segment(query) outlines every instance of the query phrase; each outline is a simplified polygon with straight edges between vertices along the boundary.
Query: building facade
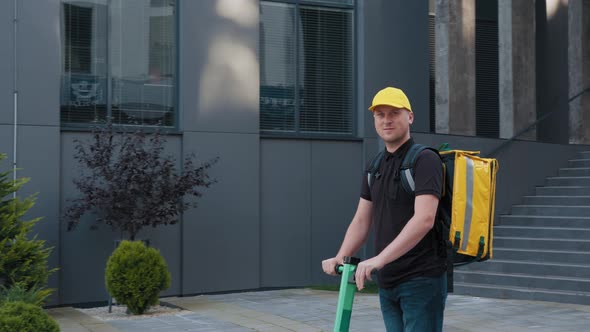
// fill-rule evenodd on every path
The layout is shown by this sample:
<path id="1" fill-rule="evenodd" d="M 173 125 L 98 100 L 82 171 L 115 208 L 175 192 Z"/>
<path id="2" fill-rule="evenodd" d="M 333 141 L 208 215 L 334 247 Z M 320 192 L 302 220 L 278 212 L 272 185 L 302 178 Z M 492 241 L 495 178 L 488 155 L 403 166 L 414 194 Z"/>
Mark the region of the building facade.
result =
<path id="1" fill-rule="evenodd" d="M 110 119 L 119 126 L 160 127 L 169 133 L 167 151 L 179 161 L 188 153 L 196 153 L 200 161 L 220 157 L 210 174 L 219 181 L 204 193 L 198 208 L 187 211 L 177 225 L 144 230 L 140 235 L 161 251 L 172 273 L 172 286 L 162 295 L 183 295 L 262 288 L 303 286 L 336 281 L 321 272 L 320 261 L 336 252 L 356 207 L 364 166 L 380 148 L 368 107 L 375 92 L 386 86 L 398 86 L 408 94 L 415 112 L 414 135 L 419 142 L 434 145 L 446 141 L 456 148 L 481 150 L 486 156 L 541 118 L 540 122 L 497 152 L 500 165 L 496 213 L 508 213 L 510 206 L 574 154 L 590 144 L 590 98 L 587 93 L 569 100 L 589 86 L 589 1 L 497 1 L 444 0 L 430 1 L 368 0 L 17 0 L 0 2 L 1 43 L 0 56 L 0 151 L 9 155 L 3 168 L 19 167 L 18 175 L 32 178 L 20 194 L 40 193 L 30 217 L 43 216 L 35 231 L 54 249 L 49 265 L 60 268 L 50 279 L 50 287 L 57 289 L 52 304 L 105 301 L 104 266 L 119 235 L 104 227 L 92 232 L 88 227 L 93 216 L 87 215 L 77 230 L 68 233 L 62 219 L 68 200 L 77 196 L 72 181 L 80 172 L 74 157 L 74 140 L 88 138 L 92 127 Z M 363 257 L 373 252 L 370 244 L 359 255 Z"/>

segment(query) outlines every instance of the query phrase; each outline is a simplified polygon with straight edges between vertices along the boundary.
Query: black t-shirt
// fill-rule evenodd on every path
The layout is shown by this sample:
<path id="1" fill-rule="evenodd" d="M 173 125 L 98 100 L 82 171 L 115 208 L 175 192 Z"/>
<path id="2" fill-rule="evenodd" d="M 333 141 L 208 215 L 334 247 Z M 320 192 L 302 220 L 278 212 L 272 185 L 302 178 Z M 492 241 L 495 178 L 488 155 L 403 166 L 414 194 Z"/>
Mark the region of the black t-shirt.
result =
<path id="1" fill-rule="evenodd" d="M 414 143 L 411 138 L 393 153 L 386 152 L 378 172 L 383 175 L 376 178 L 369 189 L 366 171 L 363 178 L 361 197 L 373 202 L 373 219 L 375 234 L 375 249 L 378 254 L 395 239 L 414 214 L 414 205 L 415 197 L 405 192 L 401 184 L 399 168 L 408 149 Z M 394 287 L 400 283 L 419 276 L 438 277 L 446 270 L 446 261 L 442 252 L 441 242 L 437 237 L 433 228 L 415 247 L 395 261 L 388 264 L 378 271 L 378 284 L 380 288 L 389 288 Z M 440 199 L 442 190 L 442 182 L 443 172 L 441 160 L 434 151 L 424 150 L 417 157 L 415 167 L 415 196 L 429 194 L 436 196 Z"/>

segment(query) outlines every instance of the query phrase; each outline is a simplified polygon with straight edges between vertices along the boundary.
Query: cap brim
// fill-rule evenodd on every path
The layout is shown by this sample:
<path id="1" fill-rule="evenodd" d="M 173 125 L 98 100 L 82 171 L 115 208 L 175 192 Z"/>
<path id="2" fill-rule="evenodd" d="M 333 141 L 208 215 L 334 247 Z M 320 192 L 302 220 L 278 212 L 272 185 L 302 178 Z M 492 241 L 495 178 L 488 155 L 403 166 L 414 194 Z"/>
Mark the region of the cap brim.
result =
<path id="1" fill-rule="evenodd" d="M 379 106 L 389 106 L 394 107 L 400 109 L 405 109 L 409 111 L 410 112 L 412 112 L 412 110 L 407 108 L 406 106 L 397 104 L 376 104 L 378 105 L 373 105 L 368 108 L 368 110 L 373 111 L 374 111 L 375 108 Z"/>

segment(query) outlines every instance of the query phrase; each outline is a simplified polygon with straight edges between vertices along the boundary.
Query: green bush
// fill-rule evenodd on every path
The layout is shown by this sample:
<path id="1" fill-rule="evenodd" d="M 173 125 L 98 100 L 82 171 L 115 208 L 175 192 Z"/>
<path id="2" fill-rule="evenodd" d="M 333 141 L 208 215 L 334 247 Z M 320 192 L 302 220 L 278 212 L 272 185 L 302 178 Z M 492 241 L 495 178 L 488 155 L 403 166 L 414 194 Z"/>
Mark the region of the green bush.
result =
<path id="1" fill-rule="evenodd" d="M 35 238 L 29 239 L 27 235 L 28 230 L 24 229 L 14 238 L 0 238 L 0 277 L 4 282 L 4 286 L 9 287 L 17 283 L 23 283 L 29 288 L 39 285 L 47 285 L 48 277 L 55 269 L 48 269 L 47 262 L 52 248 L 45 247 L 44 241 Z"/>
<path id="2" fill-rule="evenodd" d="M 45 312 L 41 307 L 31 304 L 23 302 L 7 302 L 0 306 L 0 332 L 10 332 L 14 331 L 25 332 L 60 332 L 59 326 L 55 320 Z"/>
<path id="3" fill-rule="evenodd" d="M 158 304 L 159 297 L 159 293 L 169 287 L 171 278 L 164 260 L 159 251 L 153 248 L 146 247 L 144 243 L 140 241 L 122 241 L 107 262 L 105 279 L 108 292 L 116 299 L 118 303 L 125 304 L 131 313 L 136 314 L 143 314 L 150 306 Z"/>
<path id="4" fill-rule="evenodd" d="M 53 291 L 50 289 L 46 289 L 42 287 L 35 286 L 28 288 L 25 284 L 21 283 L 17 283 L 8 288 L 4 287 L 6 286 L 1 286 L 0 291 L 0 305 L 6 302 L 23 302 L 33 304 L 38 306 L 42 306 L 47 298 L 48 298 Z"/>
<path id="5" fill-rule="evenodd" d="M 40 219 L 23 220 L 24 215 L 33 207 L 35 200 L 35 195 L 29 196 L 22 199 L 13 195 L 30 179 L 22 178 L 12 179 L 12 171 L 0 172 L 0 284 L 8 288 L 17 283 L 24 285 L 27 290 L 37 286 L 46 286 L 49 275 L 57 269 L 48 269 L 47 262 L 53 248 L 46 247 L 44 241 L 31 234 L 35 225 Z M 0 162 L 6 158 L 6 154 L 0 154 Z"/>

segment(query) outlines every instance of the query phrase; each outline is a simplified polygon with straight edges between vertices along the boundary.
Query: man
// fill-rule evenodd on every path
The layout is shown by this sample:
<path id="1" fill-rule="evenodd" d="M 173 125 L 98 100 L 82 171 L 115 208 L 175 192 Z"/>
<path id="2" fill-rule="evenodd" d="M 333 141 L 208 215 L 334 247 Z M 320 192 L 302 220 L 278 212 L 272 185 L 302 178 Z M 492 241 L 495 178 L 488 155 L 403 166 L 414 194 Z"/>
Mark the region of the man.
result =
<path id="1" fill-rule="evenodd" d="M 392 87 L 387 87 L 376 94 L 369 110 L 373 112 L 376 132 L 385 143 L 385 154 L 373 183 L 369 186 L 365 172 L 358 208 L 345 235 L 342 245 L 336 256 L 321 262 L 325 273 L 334 275 L 336 264 L 343 264 L 343 256 L 353 256 L 366 241 L 372 222 L 375 230 L 375 251 L 378 255 L 361 262 L 357 267 L 355 277 L 358 289 L 363 290 L 366 280 L 371 280 L 371 272 L 377 271 L 381 309 L 387 331 L 423 332 L 442 331 L 444 309 L 447 292 L 446 269 L 444 249 L 433 228 L 442 189 L 442 163 L 436 153 L 430 150 L 423 150 L 416 159 L 415 172 L 415 196 L 405 192 L 400 181 L 400 166 L 405 153 L 413 143 L 410 132 L 414 117 L 410 103 L 403 91 Z"/>

